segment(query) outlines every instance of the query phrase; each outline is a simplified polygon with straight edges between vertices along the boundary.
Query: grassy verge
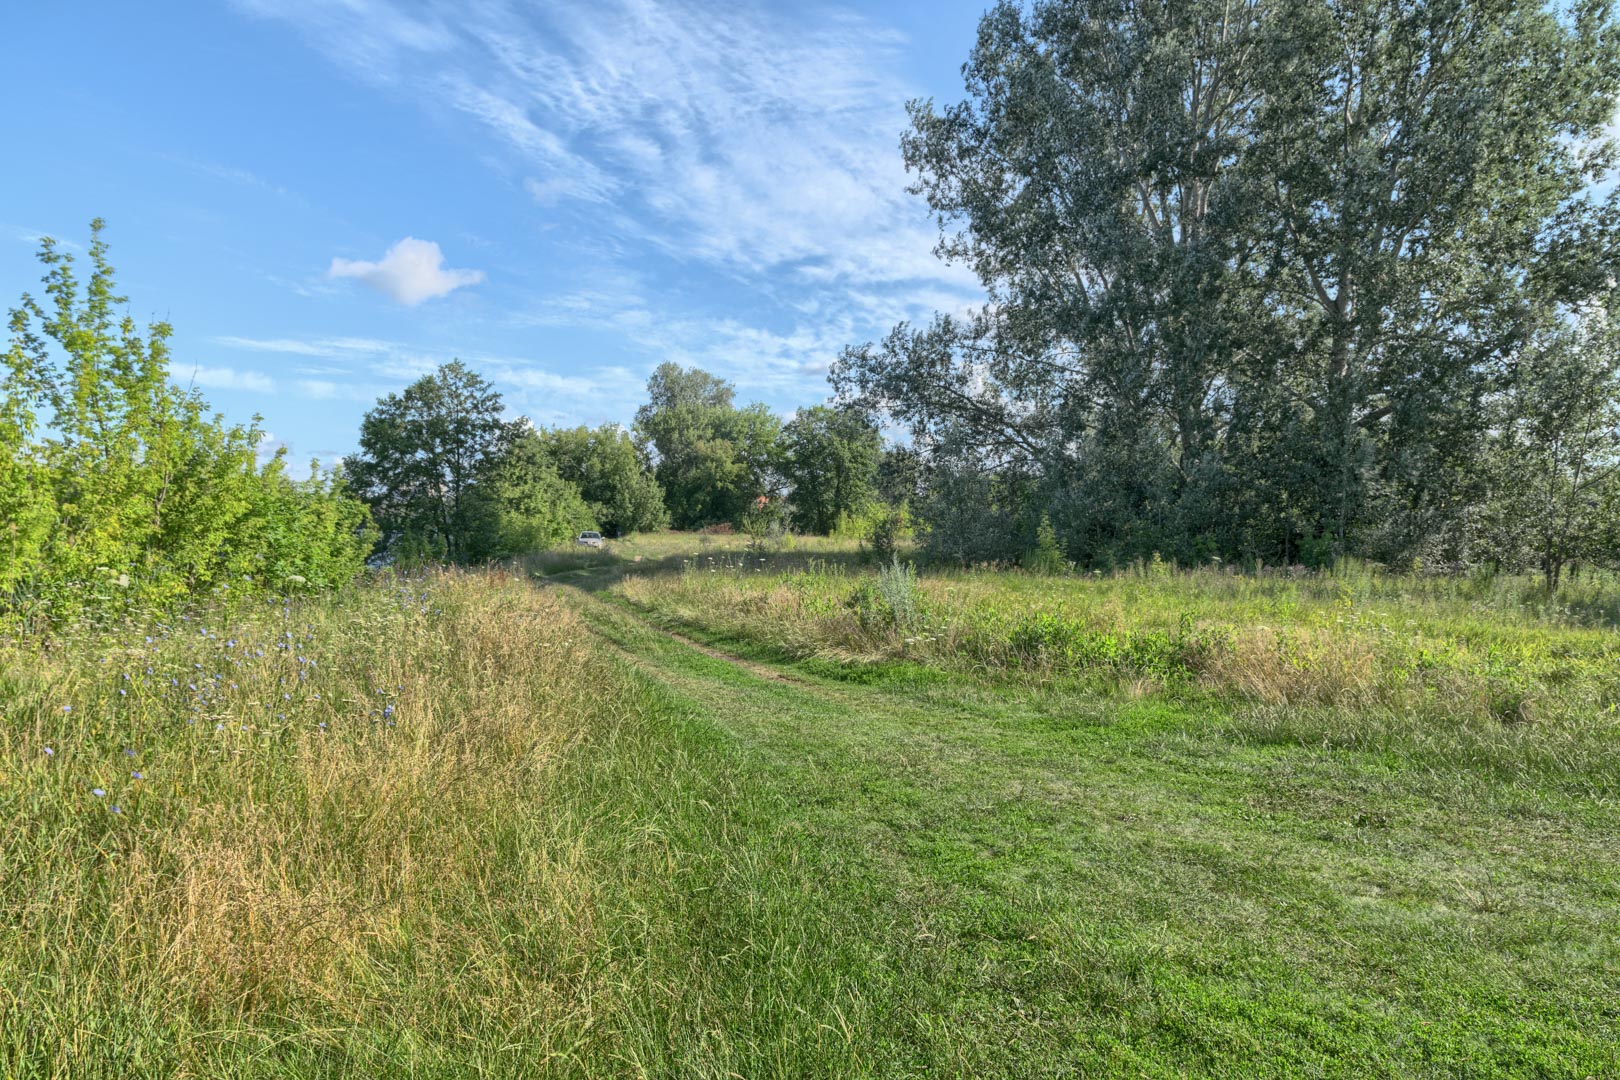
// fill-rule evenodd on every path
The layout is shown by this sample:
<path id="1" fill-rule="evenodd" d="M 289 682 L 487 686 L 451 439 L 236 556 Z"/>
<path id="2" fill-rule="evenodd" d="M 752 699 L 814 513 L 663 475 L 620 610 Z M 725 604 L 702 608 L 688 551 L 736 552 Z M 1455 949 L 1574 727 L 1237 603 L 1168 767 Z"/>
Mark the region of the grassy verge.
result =
<path id="1" fill-rule="evenodd" d="M 620 597 L 660 617 L 776 648 L 786 657 L 868 661 L 909 661 L 964 672 L 1043 678 L 1088 676 L 1098 688 L 1135 694 L 1165 688 L 1210 690 L 1260 705 L 1398 712 L 1434 728 L 1475 721 L 1540 727 L 1538 738 L 1613 733 L 1620 699 L 1620 636 L 1614 632 L 1613 586 L 1587 584 L 1550 599 L 1518 581 L 1480 582 L 1405 577 L 1354 570 L 1323 577 L 1264 576 L 1162 570 L 1108 577 L 1047 577 L 991 572 L 933 573 L 912 580 L 832 562 L 725 556 L 684 561 L 679 572 L 629 576 L 615 588 Z"/>
<path id="2" fill-rule="evenodd" d="M 502 577 L 440 574 L 239 613 L 205 612 L 139 633 L 82 633 L 45 646 L 11 645 L 0 662 L 0 1076 L 529 1075 L 536 1062 L 580 1065 L 601 1053 L 594 1026 L 616 1010 L 615 971 L 604 959 L 603 907 L 637 875 L 593 854 L 588 807 L 569 795 L 571 760 L 652 716 L 648 702 L 561 603 Z"/>

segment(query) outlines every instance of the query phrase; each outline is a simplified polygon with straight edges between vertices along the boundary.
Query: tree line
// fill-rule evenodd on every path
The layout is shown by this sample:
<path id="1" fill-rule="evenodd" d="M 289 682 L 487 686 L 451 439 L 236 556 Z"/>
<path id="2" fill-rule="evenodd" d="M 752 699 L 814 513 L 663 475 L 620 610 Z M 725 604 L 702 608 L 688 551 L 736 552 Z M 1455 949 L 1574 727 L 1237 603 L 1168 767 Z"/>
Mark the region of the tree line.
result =
<path id="1" fill-rule="evenodd" d="M 615 537 L 657 528 L 786 527 L 823 535 L 876 505 L 882 441 L 875 423 L 863 414 L 822 405 L 802 410 L 786 423 L 761 404 L 738 406 L 732 384 L 700 369 L 664 363 L 648 379 L 648 401 L 636 413 L 634 427 L 537 429 L 527 418 L 507 419 L 501 396 L 487 380 L 457 360 L 381 400 L 362 422 L 359 451 L 343 463 L 348 484 L 368 506 L 379 529 L 382 548 L 395 558 L 429 558 L 465 563 L 505 557 L 550 546 L 590 529 Z"/>
<path id="2" fill-rule="evenodd" d="M 1612 561 L 1616 550 L 1616 258 L 1615 146 L 1607 136 L 1620 90 L 1620 37 L 1608 2 L 1544 4 L 1489 0 L 1041 0 L 989 10 L 964 68 L 966 100 L 948 107 L 913 101 L 903 156 L 941 227 L 940 255 L 974 268 L 990 300 L 981 310 L 898 327 L 883 341 L 846 349 L 832 376 L 840 395 L 908 427 L 931 468 L 930 535 L 939 554 L 970 561 L 1016 557 L 1047 518 L 1070 558 L 1098 566 L 1147 556 L 1320 564 L 1348 554 L 1400 565 L 1540 567 L 1554 584 L 1571 561 Z"/>

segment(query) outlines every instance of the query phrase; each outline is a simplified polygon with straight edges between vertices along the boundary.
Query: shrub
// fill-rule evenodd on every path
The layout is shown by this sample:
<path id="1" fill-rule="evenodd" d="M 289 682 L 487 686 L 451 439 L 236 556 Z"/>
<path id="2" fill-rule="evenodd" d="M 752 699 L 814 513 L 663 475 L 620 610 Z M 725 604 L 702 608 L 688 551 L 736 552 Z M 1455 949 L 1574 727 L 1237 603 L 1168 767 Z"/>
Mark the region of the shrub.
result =
<path id="1" fill-rule="evenodd" d="M 282 454 L 261 466 L 256 455 L 263 434 L 257 426 L 226 425 L 194 390 L 182 390 L 170 381 L 169 325 L 157 322 L 141 332 L 132 318 L 121 316 L 100 220 L 92 223 L 91 274 L 82 287 L 74 273 L 74 258 L 46 239 L 40 252 L 48 298 L 44 304 L 25 294 L 10 323 L 13 335 L 0 367 L 0 515 L 0 576 L 0 611 L 53 622 L 85 613 L 114 614 L 172 607 L 204 592 L 304 591 L 341 582 L 358 574 L 376 538 L 369 514 L 352 496 L 343 474 L 297 481 L 286 476 Z M 36 437 L 36 415 L 49 418 L 44 437 Z"/>
<path id="2" fill-rule="evenodd" d="M 891 556 L 891 564 L 879 570 L 878 583 L 879 593 L 896 626 L 901 629 L 912 629 L 921 619 L 921 597 L 915 573 L 910 564 L 902 564 L 896 556 Z"/>
<path id="3" fill-rule="evenodd" d="M 1023 567 L 1030 572 L 1041 574 L 1055 574 L 1064 572 L 1067 568 L 1068 564 L 1048 514 L 1043 513 L 1037 531 L 1036 546 L 1024 555 Z"/>
<path id="4" fill-rule="evenodd" d="M 742 516 L 741 524 L 744 532 L 748 537 L 748 550 L 755 554 L 779 551 L 783 546 L 787 533 L 780 504 L 761 499 Z"/>

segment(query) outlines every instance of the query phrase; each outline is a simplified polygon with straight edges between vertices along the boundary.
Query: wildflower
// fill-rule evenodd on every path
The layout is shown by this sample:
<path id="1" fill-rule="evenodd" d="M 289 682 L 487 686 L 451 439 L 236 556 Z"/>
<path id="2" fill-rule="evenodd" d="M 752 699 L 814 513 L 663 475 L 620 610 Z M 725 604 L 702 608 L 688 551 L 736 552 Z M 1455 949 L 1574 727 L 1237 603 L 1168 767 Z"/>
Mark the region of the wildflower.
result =
<path id="1" fill-rule="evenodd" d="M 100 788 L 95 788 L 91 790 L 94 797 L 100 798 L 105 796 L 105 790 Z"/>
<path id="2" fill-rule="evenodd" d="M 55 749 L 49 746 L 43 747 L 43 753 L 47 756 L 52 758 L 55 754 Z"/>
<path id="3" fill-rule="evenodd" d="M 144 779 L 143 773 L 139 771 L 132 771 L 131 778 L 136 780 L 140 780 Z"/>
<path id="4" fill-rule="evenodd" d="M 131 748 L 124 748 L 124 753 L 126 757 L 134 757 L 136 752 Z"/>
<path id="5" fill-rule="evenodd" d="M 63 705 L 62 708 L 62 712 L 67 713 L 72 711 L 72 705 Z"/>
<path id="6" fill-rule="evenodd" d="M 111 812 L 117 814 L 121 814 L 121 809 L 118 805 L 113 805 L 109 808 Z"/>

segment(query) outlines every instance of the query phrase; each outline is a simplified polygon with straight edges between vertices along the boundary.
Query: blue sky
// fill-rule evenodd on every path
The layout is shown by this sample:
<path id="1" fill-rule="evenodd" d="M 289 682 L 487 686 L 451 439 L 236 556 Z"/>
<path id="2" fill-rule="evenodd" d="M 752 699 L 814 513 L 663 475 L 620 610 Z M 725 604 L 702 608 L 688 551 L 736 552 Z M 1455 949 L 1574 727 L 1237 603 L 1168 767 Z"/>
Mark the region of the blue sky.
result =
<path id="1" fill-rule="evenodd" d="M 102 215 L 132 315 L 174 323 L 177 381 L 196 381 L 214 405 L 236 421 L 260 412 L 275 444 L 327 461 L 353 448 L 360 416 L 378 397 L 456 355 L 494 379 L 513 410 L 544 424 L 630 421 L 650 370 L 665 359 L 706 367 L 782 413 L 826 397 L 825 370 L 843 345 L 880 336 L 898 320 L 969 306 L 977 295 L 970 273 L 932 258 L 936 232 L 918 198 L 908 195 L 898 145 L 907 97 L 953 100 L 984 3 L 903 1 L 858 7 L 623 1 L 407 3 L 384 0 L 241 0 L 217 4 L 152 1 L 22 5 L 11 15 L 0 89 L 9 106 L 0 124 L 10 163 L 0 176 L 0 296 L 9 304 L 39 279 L 32 252 L 41 233 L 82 245 L 90 218 Z"/>

